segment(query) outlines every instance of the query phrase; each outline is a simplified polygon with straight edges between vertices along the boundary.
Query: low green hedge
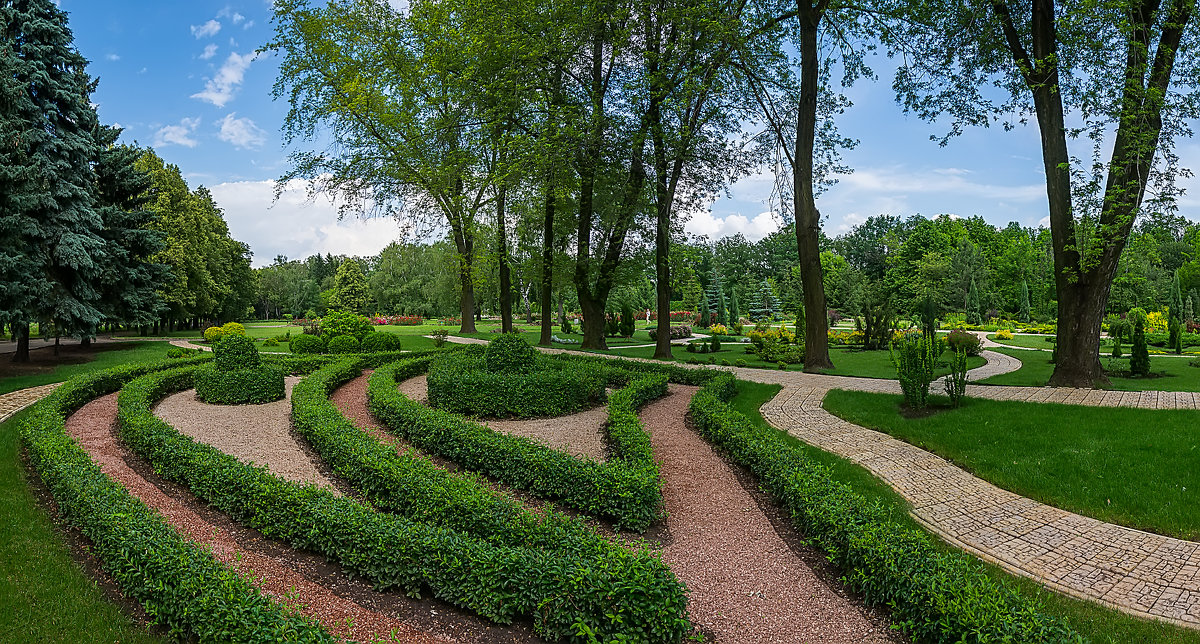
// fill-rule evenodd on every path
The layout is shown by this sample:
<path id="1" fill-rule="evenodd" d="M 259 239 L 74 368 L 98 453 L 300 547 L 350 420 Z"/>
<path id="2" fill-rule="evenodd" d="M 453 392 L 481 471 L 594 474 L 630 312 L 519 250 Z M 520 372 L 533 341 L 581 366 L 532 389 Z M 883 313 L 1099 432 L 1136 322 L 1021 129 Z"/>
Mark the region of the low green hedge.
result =
<path id="1" fill-rule="evenodd" d="M 124 382 L 163 367 L 201 363 L 209 356 L 161 364 L 126 366 L 93 373 L 70 380 L 34 407 L 21 426 L 21 439 L 34 469 L 49 489 L 63 518 L 89 539 L 91 551 L 125 595 L 138 601 L 149 615 L 174 637 L 205 642 L 339 642 L 310 620 L 264 596 L 243 577 L 216 560 L 209 550 L 183 537 L 156 513 L 102 473 L 84 450 L 65 433 L 65 417 L 90 400 L 116 391 Z"/>
<path id="2" fill-rule="evenodd" d="M 531 617 L 536 631 L 547 638 L 589 642 L 591 632 L 601 641 L 678 642 L 688 630 L 684 589 L 657 557 L 644 550 L 635 552 L 595 537 L 592 556 L 568 550 L 554 551 L 545 546 L 529 547 L 495 544 L 457 530 L 374 510 L 366 505 L 315 486 L 294 484 L 182 435 L 152 414 L 151 404 L 164 395 L 190 386 L 190 368 L 147 375 L 124 387 L 118 404 L 121 432 L 127 443 L 151 462 L 163 477 L 186 485 L 201 498 L 237 521 L 296 547 L 320 553 L 373 583 L 380 590 L 397 589 L 415 596 L 428 588 L 434 595 L 501 623 Z M 346 374 L 346 360 L 314 373 L 315 383 L 323 380 L 319 374 Z M 309 416 L 310 429 L 322 430 L 321 419 Z M 396 460 L 376 463 L 384 469 L 396 465 Z M 529 526 L 541 520 L 527 512 Z M 414 505 L 425 505 L 428 499 L 416 498 Z"/>
<path id="3" fill-rule="evenodd" d="M 488 368 L 490 357 L 475 346 L 438 357 L 429 367 L 427 385 L 429 405 L 447 412 L 473 416 L 526 418 L 558 416 L 580 411 L 604 398 L 605 382 L 603 370 L 594 365 L 578 366 L 534 355 L 531 368 L 523 371 L 511 370 L 499 371 Z M 533 351 L 522 339 L 516 338 L 518 342 Z"/>
<path id="4" fill-rule="evenodd" d="M 382 367 L 371 376 L 368 389 L 368 404 L 373 414 L 392 430 L 419 448 L 444 457 L 514 488 L 528 491 L 544 499 L 555 500 L 593 516 L 611 519 L 617 527 L 640 532 L 664 516 L 658 467 L 652 460 L 634 462 L 619 458 L 604 462 L 572 456 L 525 438 L 498 432 L 453 413 L 421 404 L 400 393 L 396 386 L 399 381 L 417 375 L 429 367 L 429 360 L 399 362 Z M 644 433 L 634 414 L 631 421 L 624 417 L 618 424 L 618 436 L 634 443 L 633 431 Z M 599 370 L 589 369 L 600 384 L 604 386 L 604 376 Z M 572 365 L 561 363 L 564 372 L 570 372 Z M 641 454 L 640 447 L 630 447 L 631 452 Z M 641 393 L 637 401 L 649 394 Z"/>
<path id="5" fill-rule="evenodd" d="M 846 485 L 833 480 L 828 469 L 809 460 L 802 451 L 786 442 L 780 432 L 756 426 L 725 403 L 735 393 L 734 378 L 728 374 L 719 376 L 694 396 L 689 407 L 695 426 L 704 437 L 726 451 L 730 459 L 749 468 L 761 484 L 788 513 L 808 542 L 824 551 L 829 559 L 844 572 L 844 582 L 871 604 L 889 606 L 893 622 L 919 642 L 998 642 L 1051 643 L 1082 642 L 1081 637 L 1060 621 L 1040 613 L 1037 604 L 989 576 L 981 564 L 965 553 L 945 551 L 923 532 L 892 522 L 879 504 L 870 502 Z"/>
<path id="6" fill-rule="evenodd" d="M 281 400 L 285 397 L 285 383 L 283 370 L 269 365 L 262 365 L 252 368 L 227 371 L 217 368 L 215 364 L 199 368 L 195 373 L 194 380 L 197 396 L 202 401 L 212 404 L 232 405 L 259 404 Z"/>

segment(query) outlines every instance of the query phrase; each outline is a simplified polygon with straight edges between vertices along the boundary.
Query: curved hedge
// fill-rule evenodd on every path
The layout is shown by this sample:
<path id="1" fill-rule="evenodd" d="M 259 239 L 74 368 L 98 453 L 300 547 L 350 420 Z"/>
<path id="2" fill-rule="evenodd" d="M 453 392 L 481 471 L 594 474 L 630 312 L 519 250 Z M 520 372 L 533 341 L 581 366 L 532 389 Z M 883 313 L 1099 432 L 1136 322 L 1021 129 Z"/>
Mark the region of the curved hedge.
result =
<path id="1" fill-rule="evenodd" d="M 749 468 L 762 485 L 787 512 L 808 542 L 824 551 L 829 559 L 843 571 L 845 583 L 872 604 L 889 606 L 893 622 L 919 642 L 1000 642 L 1053 643 L 1082 642 L 1081 637 L 1057 619 L 1041 614 L 1037 604 L 989 576 L 981 564 L 965 553 L 945 551 L 923 532 L 891 521 L 878 502 L 870 502 L 846 485 L 833 480 L 827 468 L 808 459 L 804 453 L 784 440 L 782 432 L 756 426 L 726 403 L 735 393 L 734 377 L 722 373 L 693 397 L 689 407 L 695 426 L 704 437 L 725 450 L 729 458 Z"/>
<path id="2" fill-rule="evenodd" d="M 194 382 L 198 398 L 206 403 L 228 405 L 258 404 L 281 400 L 285 397 L 285 376 L 281 369 L 266 365 L 261 365 L 255 368 L 226 371 L 219 369 L 214 365 L 206 365 L 195 372 Z"/>
<path id="3" fill-rule="evenodd" d="M 206 357 L 159 364 L 126 366 L 93 373 L 70 380 L 35 406 L 21 425 L 21 437 L 34 469 L 49 489 L 63 517 L 90 540 L 90 551 L 126 595 L 138 601 L 174 637 L 209 642 L 265 642 L 270 641 L 339 642 L 310 620 L 264 596 L 237 573 L 216 560 L 209 550 L 183 537 L 153 511 L 104 474 L 83 449 L 65 433 L 65 417 L 94 398 L 114 392 L 127 380 L 166 367 L 208 361 Z"/>
<path id="4" fill-rule="evenodd" d="M 187 485 L 194 493 L 238 521 L 299 548 L 317 552 L 373 582 L 378 589 L 396 589 L 415 595 L 427 589 L 437 596 L 503 624 L 520 617 L 532 618 L 536 632 L 546 637 L 587 641 L 589 632 L 603 641 L 678 642 L 687 631 L 686 599 L 681 585 L 656 556 L 645 551 L 634 552 L 595 537 L 593 543 L 575 542 L 580 548 L 590 545 L 591 552 L 555 551 L 544 546 L 497 545 L 457 530 L 378 511 L 325 489 L 292 483 L 182 435 L 152 414 L 151 404 L 163 395 L 190 386 L 191 369 L 181 369 L 144 376 L 123 388 L 118 404 L 122 435 L 133 448 L 153 463 L 163 477 Z M 348 360 L 321 370 L 328 374 L 346 374 Z M 318 414 L 306 416 L 310 429 L 324 429 Z M 542 521 L 528 512 L 524 522 L 532 526 Z M 399 461 L 378 462 L 388 469 Z M 464 486 L 472 481 L 456 477 Z"/>
<path id="5" fill-rule="evenodd" d="M 509 356 L 498 358 L 472 347 L 447 354 L 435 359 L 428 369 L 427 389 L 430 406 L 451 413 L 474 416 L 527 418 L 556 416 L 577 412 L 604 398 L 605 382 L 603 370 L 593 365 L 582 367 L 536 356 L 529 370 L 492 370 L 487 366 Z M 531 347 L 518 337 L 516 341 L 533 352 Z"/>
<path id="6" fill-rule="evenodd" d="M 660 472 L 650 453 L 648 439 L 631 406 L 610 407 L 610 427 L 616 429 L 614 447 L 617 458 L 604 462 L 572 456 L 522 437 L 501 433 L 447 411 L 428 407 L 401 394 L 395 386 L 399 381 L 420 374 L 428 368 L 429 360 L 399 361 L 376 370 L 369 381 L 368 403 L 372 413 L 391 429 L 416 446 L 449 459 L 464 467 L 484 474 L 511 487 L 528 491 L 542 498 L 555 500 L 593 516 L 612 519 L 617 527 L 640 532 L 663 516 Z M 639 384 L 637 396 L 631 393 L 630 402 L 649 400 Z M 662 382 L 645 390 L 665 392 L 665 377 L 654 376 Z M 626 410 L 613 425 L 613 412 Z M 597 370 L 595 374 L 603 387 L 604 376 Z M 564 372 L 575 366 L 562 362 Z"/>

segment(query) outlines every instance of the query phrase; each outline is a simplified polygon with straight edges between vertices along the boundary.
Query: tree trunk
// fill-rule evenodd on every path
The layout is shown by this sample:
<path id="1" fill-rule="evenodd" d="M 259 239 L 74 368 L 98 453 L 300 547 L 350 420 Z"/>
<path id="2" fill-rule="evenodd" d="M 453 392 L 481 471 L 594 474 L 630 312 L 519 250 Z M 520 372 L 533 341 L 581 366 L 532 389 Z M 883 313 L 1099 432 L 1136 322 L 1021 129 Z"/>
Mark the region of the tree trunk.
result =
<path id="1" fill-rule="evenodd" d="M 60 336 L 56 333 L 55 338 L 53 354 L 55 357 L 59 357 L 60 353 Z"/>
<path id="2" fill-rule="evenodd" d="M 581 348 L 599 349 L 604 350 L 608 349 L 605 334 L 606 321 L 605 302 L 593 298 L 581 291 L 579 299 L 583 316 L 582 328 L 583 336 Z"/>
<path id="3" fill-rule="evenodd" d="M 82 338 L 80 343 L 82 347 L 87 348 L 91 347 L 92 342 L 92 338 L 88 337 Z"/>
<path id="4" fill-rule="evenodd" d="M 29 341 L 30 325 L 27 323 L 13 323 L 12 328 L 16 337 L 16 349 L 11 362 L 18 363 L 27 363 L 30 361 L 29 350 Z"/>
<path id="5" fill-rule="evenodd" d="M 1107 300 L 1107 288 L 1097 297 L 1098 284 L 1084 284 L 1071 286 L 1059 292 L 1059 307 L 1060 315 L 1069 310 L 1071 315 L 1058 318 L 1055 368 L 1048 385 L 1058 387 L 1093 388 L 1109 385 L 1109 381 L 1103 370 L 1099 355 L 1099 345 L 1102 323 Z"/>
<path id="6" fill-rule="evenodd" d="M 512 312 L 512 296 L 511 273 L 508 257 L 505 216 L 506 183 L 501 181 L 498 189 L 497 200 L 497 224 L 498 246 L 500 308 L 502 332 L 509 333 L 513 331 Z"/>
<path id="7" fill-rule="evenodd" d="M 818 26 L 822 16 L 809 5 L 810 9 L 801 11 L 801 89 L 796 129 L 794 163 L 794 206 L 797 243 L 806 312 L 804 372 L 817 372 L 833 368 L 828 349 L 828 321 L 819 246 L 820 228 L 820 214 L 816 207 L 812 161 L 815 142 L 819 65 L 817 48 Z"/>
<path id="8" fill-rule="evenodd" d="M 475 296 L 473 288 L 473 272 L 472 268 L 473 246 L 473 235 L 465 234 L 461 227 L 453 226 L 453 234 L 458 252 L 459 275 L 461 292 L 460 297 L 460 311 L 461 319 L 460 334 L 476 333 L 475 314 Z"/>
<path id="9" fill-rule="evenodd" d="M 541 333 L 539 341 L 539 345 L 548 347 L 552 345 L 553 323 L 552 289 L 553 283 L 553 259 L 554 225 L 556 202 L 555 188 L 552 179 L 548 178 L 547 182 L 544 208 L 543 227 L 541 279 Z"/>

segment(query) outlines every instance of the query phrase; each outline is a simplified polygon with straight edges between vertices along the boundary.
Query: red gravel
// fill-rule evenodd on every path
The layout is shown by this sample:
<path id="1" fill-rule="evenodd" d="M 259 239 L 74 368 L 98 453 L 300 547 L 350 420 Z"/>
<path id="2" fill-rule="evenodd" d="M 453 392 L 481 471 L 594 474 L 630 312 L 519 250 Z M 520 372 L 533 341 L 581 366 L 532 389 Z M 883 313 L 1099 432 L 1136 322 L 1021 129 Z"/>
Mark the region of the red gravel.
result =
<path id="1" fill-rule="evenodd" d="M 721 644 L 779 642 L 861 643 L 894 641 L 885 621 L 866 613 L 859 604 L 828 583 L 791 549 L 749 492 L 739 482 L 734 470 L 686 424 L 687 405 L 697 387 L 670 385 L 668 395 L 644 407 L 640 416 L 651 435 L 655 454 L 660 463 L 672 542 L 664 549 L 663 559 L 689 588 L 691 620 Z"/>
<path id="2" fill-rule="evenodd" d="M 262 554 L 249 544 L 239 542 L 234 536 L 203 519 L 196 511 L 167 494 L 137 473 L 125 460 L 130 455 L 115 434 L 117 393 L 90 402 L 69 417 L 66 424 L 67 433 L 79 442 L 105 474 L 122 485 L 145 504 L 161 513 L 171 526 L 191 540 L 210 547 L 216 558 L 239 572 L 267 595 L 299 608 L 302 613 L 318 621 L 328 632 L 356 641 L 395 640 L 417 644 L 455 641 L 447 638 L 432 636 L 399 619 L 370 609 L 340 596 L 271 558 Z"/>

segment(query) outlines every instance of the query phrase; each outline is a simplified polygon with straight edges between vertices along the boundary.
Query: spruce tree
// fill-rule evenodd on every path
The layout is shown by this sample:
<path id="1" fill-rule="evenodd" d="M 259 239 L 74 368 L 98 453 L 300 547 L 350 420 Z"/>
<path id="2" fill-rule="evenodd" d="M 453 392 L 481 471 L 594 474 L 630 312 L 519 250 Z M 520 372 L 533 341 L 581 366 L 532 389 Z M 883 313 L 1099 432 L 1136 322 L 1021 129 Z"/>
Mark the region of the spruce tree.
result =
<path id="1" fill-rule="evenodd" d="M 74 49 L 66 15 L 50 0 L 27 0 L 0 5 L 4 85 L 0 121 L 4 149 L 0 157 L 0 230 L 5 230 L 4 255 L 0 262 L 0 281 L 6 286 L 0 296 L 0 308 L 21 337 L 14 361 L 28 361 L 28 323 L 38 320 L 71 335 L 89 335 L 103 319 L 97 306 L 100 295 L 95 282 L 106 241 L 101 238 L 102 221 L 94 206 L 97 117 L 89 96 L 93 85 L 86 73 L 86 60 Z"/>
<path id="2" fill-rule="evenodd" d="M 719 274 L 714 269 L 711 274 L 710 279 L 710 285 L 707 294 L 707 300 L 709 309 L 712 313 L 712 324 L 720 324 L 728 326 L 729 322 L 726 306 L 723 283 Z"/>
<path id="3" fill-rule="evenodd" d="M 1169 313 L 1172 318 L 1181 322 L 1185 319 L 1184 302 L 1180 285 L 1178 270 L 1177 269 L 1172 280 L 1170 296 L 1171 300 Z"/>

